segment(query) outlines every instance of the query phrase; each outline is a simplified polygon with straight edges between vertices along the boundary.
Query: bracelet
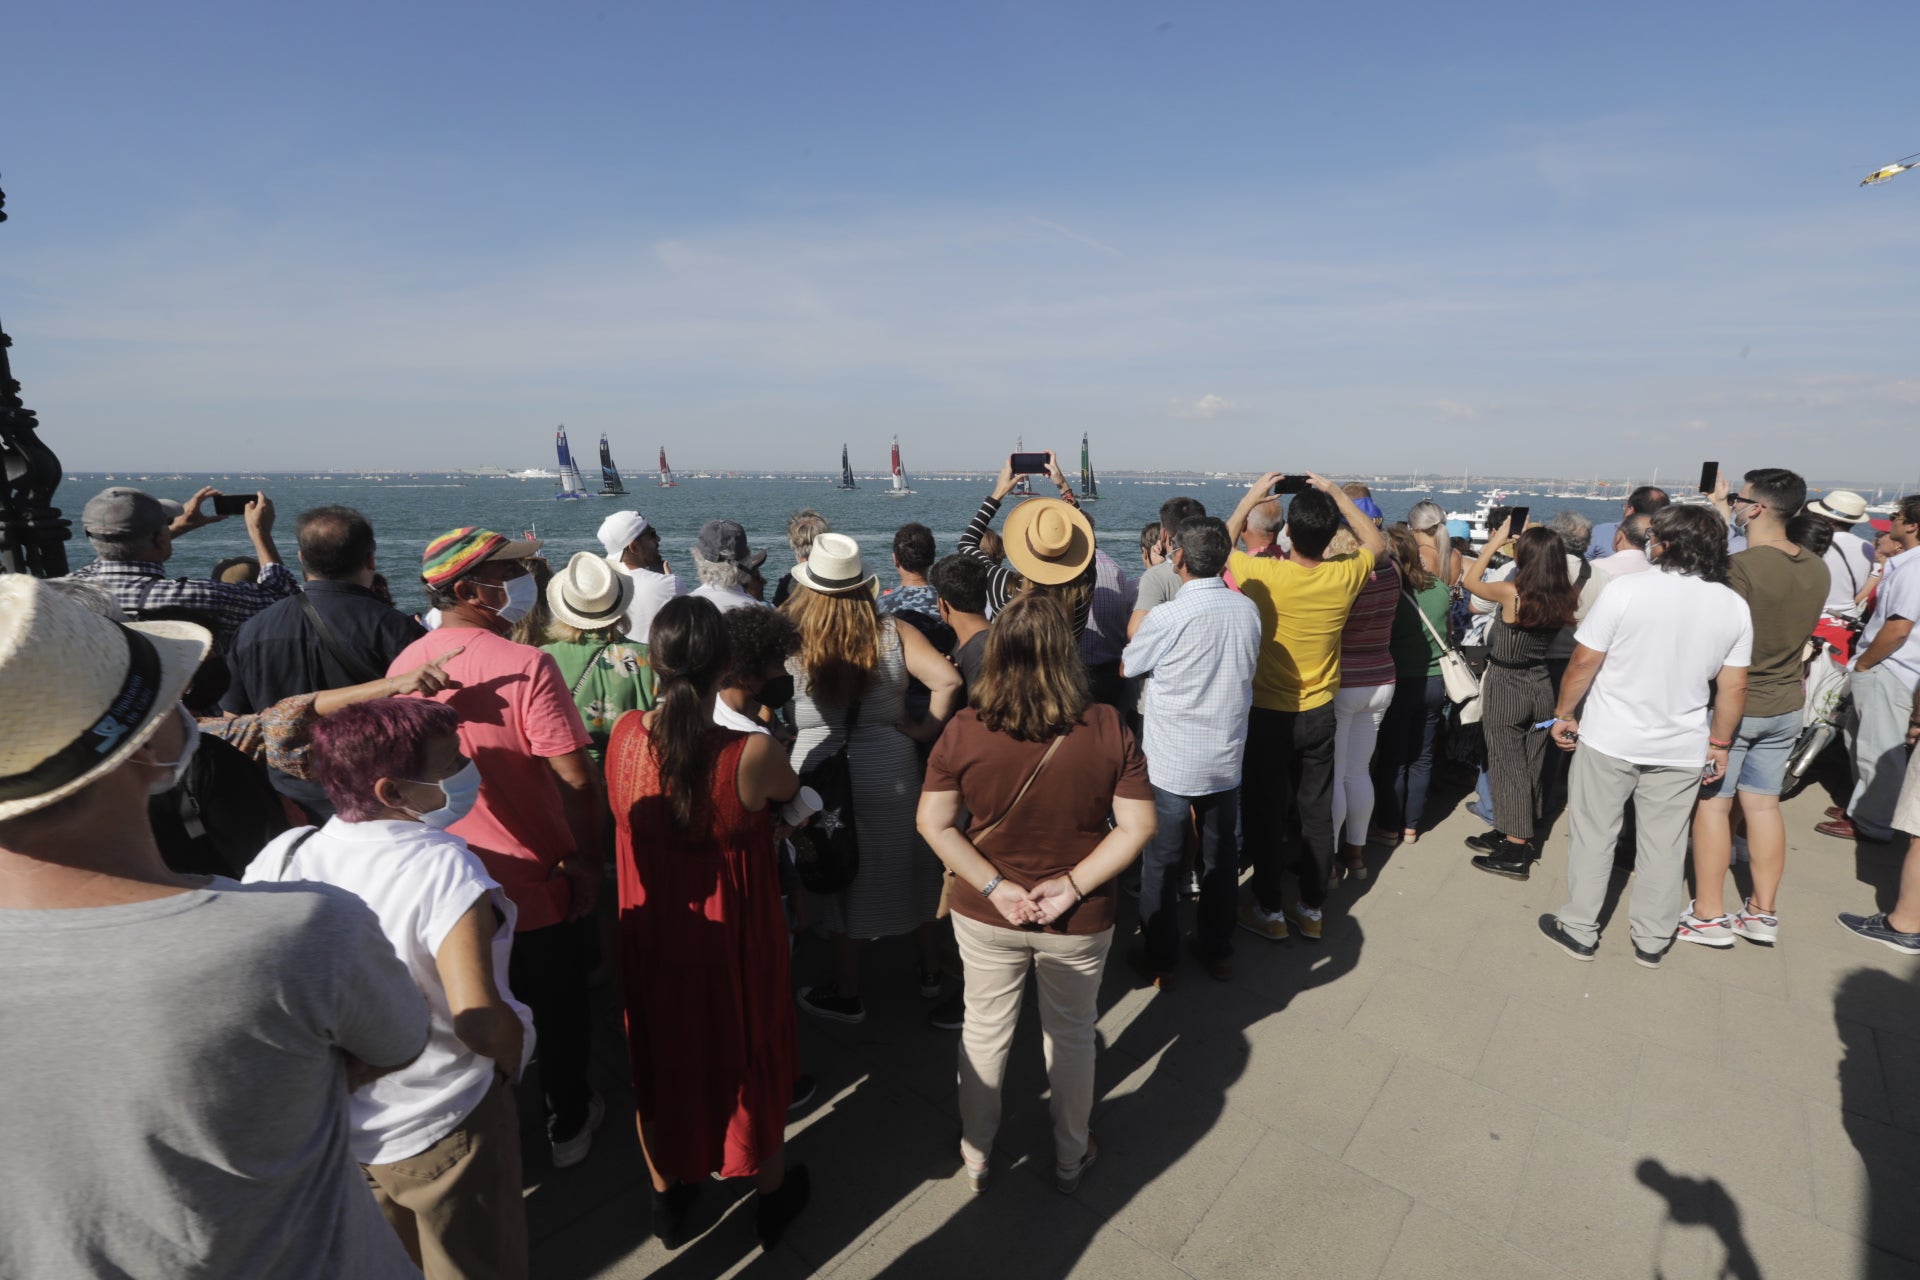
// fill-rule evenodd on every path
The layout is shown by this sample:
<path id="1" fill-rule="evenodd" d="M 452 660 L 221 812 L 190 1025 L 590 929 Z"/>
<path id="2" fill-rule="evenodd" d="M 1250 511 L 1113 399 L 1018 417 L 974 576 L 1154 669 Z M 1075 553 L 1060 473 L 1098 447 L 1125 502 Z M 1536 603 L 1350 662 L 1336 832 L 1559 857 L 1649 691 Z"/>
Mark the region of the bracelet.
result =
<path id="1" fill-rule="evenodd" d="M 1003 882 L 1004 878 L 1001 874 L 995 874 L 979 891 L 982 897 L 990 897 L 994 890 Z"/>
<path id="2" fill-rule="evenodd" d="M 1734 744 L 1732 740 L 1717 740 L 1710 737 L 1709 744 L 1711 748 L 1730 749 Z"/>
<path id="3" fill-rule="evenodd" d="M 1078 887 L 1074 879 L 1071 871 L 1068 871 L 1065 876 L 1070 886 L 1076 894 L 1076 902 L 1084 902 L 1086 896 Z"/>

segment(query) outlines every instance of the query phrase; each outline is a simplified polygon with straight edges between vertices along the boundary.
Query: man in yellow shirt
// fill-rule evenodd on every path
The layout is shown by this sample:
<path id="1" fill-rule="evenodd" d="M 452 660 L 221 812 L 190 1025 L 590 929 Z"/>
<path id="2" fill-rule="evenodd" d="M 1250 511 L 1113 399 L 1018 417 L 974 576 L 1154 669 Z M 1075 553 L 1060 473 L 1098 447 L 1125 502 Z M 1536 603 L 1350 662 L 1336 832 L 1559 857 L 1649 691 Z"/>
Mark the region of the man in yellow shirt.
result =
<path id="1" fill-rule="evenodd" d="M 1234 552 L 1227 567 L 1241 590 L 1258 607 L 1264 628 L 1246 740 L 1242 808 L 1243 844 L 1254 860 L 1253 900 L 1241 906 L 1239 922 L 1247 930 L 1275 940 L 1287 937 L 1289 918 L 1305 938 L 1318 939 L 1335 849 L 1331 799 L 1335 729 L 1334 694 L 1339 690 L 1341 634 L 1350 608 L 1378 561 L 1391 553 L 1378 527 L 1332 482 L 1308 472 L 1308 487 L 1290 500 L 1286 530 L 1292 548 L 1283 560 Z M 1237 541 L 1255 509 L 1267 500 L 1283 473 L 1271 472 L 1252 484 L 1227 523 L 1230 538 Z M 1344 521 L 1362 547 L 1352 555 L 1323 559 L 1328 544 Z M 1289 870 L 1299 877 L 1299 902 L 1283 902 L 1282 877 Z"/>

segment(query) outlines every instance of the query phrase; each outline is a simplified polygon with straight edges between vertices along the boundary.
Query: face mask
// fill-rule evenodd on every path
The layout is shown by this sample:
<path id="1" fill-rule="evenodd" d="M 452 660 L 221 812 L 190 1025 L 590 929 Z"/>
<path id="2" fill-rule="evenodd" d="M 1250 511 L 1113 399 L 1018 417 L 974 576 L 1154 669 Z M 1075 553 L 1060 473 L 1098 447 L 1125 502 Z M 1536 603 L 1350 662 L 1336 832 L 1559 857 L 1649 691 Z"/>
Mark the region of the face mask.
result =
<path id="1" fill-rule="evenodd" d="M 767 707 L 776 708 L 784 706 L 795 698 L 795 682 L 792 674 L 784 674 L 766 682 L 759 692 L 757 700 Z"/>
<path id="2" fill-rule="evenodd" d="M 185 726 L 185 735 L 179 758 L 172 762 L 155 762 L 156 767 L 168 770 L 167 776 L 149 782 L 149 795 L 161 795 L 173 790 L 182 783 L 199 744 L 201 733 L 197 722 L 182 704 L 175 708 Z"/>
<path id="3" fill-rule="evenodd" d="M 435 783 L 417 782 L 416 785 L 438 787 L 443 794 L 444 804 L 436 809 L 424 812 L 402 808 L 416 817 L 427 827 L 443 830 L 458 822 L 470 813 L 476 803 L 481 783 L 480 775 L 475 763 L 469 759 L 463 768 L 448 778 Z"/>
<path id="4" fill-rule="evenodd" d="M 487 606 L 501 621 L 510 625 L 524 617 L 534 608 L 538 598 L 537 584 L 531 574 L 526 574 L 502 584 L 482 584 L 504 592 L 506 602 L 499 607 Z"/>
<path id="5" fill-rule="evenodd" d="M 1748 526 L 1752 507 L 1736 497 L 1730 508 L 1731 522 L 1737 532 L 1744 532 Z"/>

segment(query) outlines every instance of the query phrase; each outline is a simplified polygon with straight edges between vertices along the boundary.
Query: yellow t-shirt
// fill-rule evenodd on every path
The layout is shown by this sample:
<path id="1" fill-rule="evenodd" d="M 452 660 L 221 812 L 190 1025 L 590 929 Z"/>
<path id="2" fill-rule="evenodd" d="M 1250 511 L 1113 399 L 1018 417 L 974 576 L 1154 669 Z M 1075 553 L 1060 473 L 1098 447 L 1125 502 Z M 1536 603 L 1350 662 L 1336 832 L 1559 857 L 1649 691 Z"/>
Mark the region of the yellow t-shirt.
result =
<path id="1" fill-rule="evenodd" d="M 1363 549 L 1351 555 L 1329 559 L 1310 569 L 1284 559 L 1251 556 L 1235 550 L 1227 566 L 1245 596 L 1257 605 L 1265 634 L 1255 669 L 1253 705 L 1258 708 L 1287 711 L 1309 711 L 1330 702 L 1339 688 L 1341 635 L 1351 606 L 1376 566 L 1372 553 Z"/>

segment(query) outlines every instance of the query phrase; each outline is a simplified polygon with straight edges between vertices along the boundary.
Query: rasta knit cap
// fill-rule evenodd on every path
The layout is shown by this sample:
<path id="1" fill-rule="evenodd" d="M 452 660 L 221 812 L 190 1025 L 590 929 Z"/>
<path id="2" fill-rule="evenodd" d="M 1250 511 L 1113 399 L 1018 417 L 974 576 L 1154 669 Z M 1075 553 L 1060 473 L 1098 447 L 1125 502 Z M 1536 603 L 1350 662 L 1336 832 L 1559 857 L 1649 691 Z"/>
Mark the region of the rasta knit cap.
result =
<path id="1" fill-rule="evenodd" d="M 440 586 L 459 578 L 486 561 L 530 558 L 537 553 L 543 544 L 539 539 L 510 540 L 493 531 L 474 527 L 464 527 L 449 531 L 430 542 L 423 553 L 421 577 L 428 586 Z"/>

